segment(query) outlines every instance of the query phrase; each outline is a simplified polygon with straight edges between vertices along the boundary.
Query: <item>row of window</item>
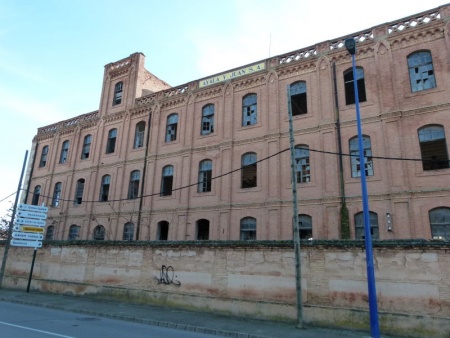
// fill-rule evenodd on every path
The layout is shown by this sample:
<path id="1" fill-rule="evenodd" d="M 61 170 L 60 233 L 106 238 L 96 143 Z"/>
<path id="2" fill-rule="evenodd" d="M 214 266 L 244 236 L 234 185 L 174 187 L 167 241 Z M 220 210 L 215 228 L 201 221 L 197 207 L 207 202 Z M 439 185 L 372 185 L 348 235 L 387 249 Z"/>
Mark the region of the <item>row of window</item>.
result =
<path id="1" fill-rule="evenodd" d="M 450 240 L 450 208 L 444 207 L 429 210 L 429 215 L 432 238 Z M 257 227 L 256 219 L 252 217 L 245 217 L 240 220 L 240 240 L 256 240 Z M 305 214 L 299 214 L 299 233 L 300 239 L 308 239 L 312 238 L 312 217 Z M 210 222 L 205 219 L 201 219 L 196 222 L 196 231 L 195 240 L 209 240 L 210 226 Z M 355 239 L 364 239 L 364 232 L 363 213 L 359 212 L 354 215 L 355 227 Z M 379 239 L 379 235 L 378 214 L 374 212 L 369 212 L 371 234 L 373 239 Z M 167 221 L 160 221 L 157 227 L 157 240 L 168 240 L 169 224 Z M 123 240 L 134 240 L 134 225 L 131 221 L 124 225 L 123 232 Z M 94 227 L 93 236 L 93 240 L 105 240 L 105 228 L 101 225 Z M 80 226 L 75 225 L 71 225 L 69 231 L 68 240 L 79 240 Z M 54 226 L 48 226 L 46 234 L 46 239 L 53 239 L 54 235 Z"/>
<path id="2" fill-rule="evenodd" d="M 440 125 L 429 125 L 418 129 L 418 135 L 423 165 L 423 170 L 430 170 L 450 168 L 444 127 Z M 369 136 L 363 135 L 363 143 L 364 165 L 360 164 L 358 138 L 354 137 L 349 140 L 351 171 L 353 177 L 360 177 L 363 166 L 367 176 L 374 176 L 374 170 L 371 147 L 371 140 Z M 311 181 L 311 170 L 309 149 L 308 145 L 297 145 L 295 149 L 296 183 L 306 183 Z M 257 186 L 257 155 L 251 152 L 242 155 L 241 164 L 241 188 L 251 188 Z M 204 160 L 199 163 L 198 188 L 198 193 L 210 192 L 212 187 L 212 160 Z M 171 164 L 162 169 L 160 196 L 172 196 L 174 169 Z M 129 185 L 127 199 L 133 199 L 139 197 L 140 171 L 136 170 L 130 173 Z M 108 201 L 111 182 L 111 175 L 103 175 L 101 184 L 99 201 Z M 74 204 L 81 204 L 84 189 L 85 179 L 78 179 L 75 191 Z M 62 188 L 62 182 L 55 183 L 52 205 L 58 206 Z M 41 187 L 36 185 L 34 192 L 32 203 L 38 206 Z"/>
<path id="3" fill-rule="evenodd" d="M 140 122 L 136 124 L 135 131 L 134 141 L 133 145 L 133 149 L 141 148 L 144 144 L 145 122 Z M 115 152 L 117 140 L 117 129 L 116 128 L 109 130 L 106 145 L 106 154 L 110 154 Z M 84 161 L 90 157 L 92 140 L 92 135 L 89 134 L 85 136 L 83 140 L 83 144 L 80 158 Z M 67 163 L 68 159 L 69 147 L 70 143 L 69 140 L 65 140 L 62 144 L 60 153 L 59 162 L 61 164 Z M 47 145 L 42 148 L 41 155 L 39 163 L 39 167 L 45 167 L 48 160 L 49 146 Z"/>

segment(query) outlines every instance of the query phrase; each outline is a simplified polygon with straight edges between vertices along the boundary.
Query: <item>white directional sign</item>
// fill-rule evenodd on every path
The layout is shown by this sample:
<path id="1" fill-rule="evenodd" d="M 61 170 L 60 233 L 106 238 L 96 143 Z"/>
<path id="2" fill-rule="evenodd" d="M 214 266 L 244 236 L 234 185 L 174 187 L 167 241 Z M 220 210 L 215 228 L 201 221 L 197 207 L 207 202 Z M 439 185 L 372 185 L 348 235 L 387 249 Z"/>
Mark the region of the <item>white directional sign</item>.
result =
<path id="1" fill-rule="evenodd" d="M 18 206 L 18 210 L 31 211 L 44 213 L 48 212 L 48 208 L 43 206 L 39 206 L 26 204 L 19 204 Z"/>
<path id="2" fill-rule="evenodd" d="M 25 247 L 29 247 L 38 248 L 42 247 L 42 243 L 41 241 L 23 240 L 19 240 L 13 239 L 11 240 L 11 244 L 12 246 Z"/>
<path id="3" fill-rule="evenodd" d="M 20 225 L 24 225 L 39 226 L 44 227 L 46 223 L 45 220 L 41 220 L 28 218 L 18 218 L 15 220 L 15 224 Z"/>
<path id="4" fill-rule="evenodd" d="M 12 236 L 14 239 L 33 240 L 43 240 L 43 235 L 39 233 L 34 233 L 18 232 L 14 232 L 13 231 Z"/>
<path id="5" fill-rule="evenodd" d="M 18 217 L 23 218 L 41 219 L 44 220 L 47 218 L 47 214 L 46 213 L 42 213 L 31 211 L 18 211 L 17 214 Z"/>
<path id="6" fill-rule="evenodd" d="M 38 206 L 26 204 L 19 204 L 18 207 L 17 217 L 14 223 L 12 237 L 10 244 L 13 246 L 22 247 L 31 247 L 36 249 L 42 247 L 43 234 L 45 230 L 48 208 L 43 206 Z"/>

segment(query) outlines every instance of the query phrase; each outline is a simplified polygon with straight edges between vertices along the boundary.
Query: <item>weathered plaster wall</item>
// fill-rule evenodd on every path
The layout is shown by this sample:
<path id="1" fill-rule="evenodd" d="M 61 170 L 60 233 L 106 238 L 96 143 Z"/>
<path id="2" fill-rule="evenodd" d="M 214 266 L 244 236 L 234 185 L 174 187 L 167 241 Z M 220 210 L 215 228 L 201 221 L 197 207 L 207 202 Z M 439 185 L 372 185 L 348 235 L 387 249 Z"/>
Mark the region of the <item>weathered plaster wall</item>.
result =
<path id="1" fill-rule="evenodd" d="M 104 297 L 113 297 L 129 301 L 179 307 L 202 311 L 212 311 L 235 315 L 287 321 L 294 321 L 296 317 L 295 259 L 291 242 L 256 242 L 252 244 L 235 242 L 198 244 L 191 242 L 170 242 L 162 244 L 136 242 L 128 244 L 82 242 L 76 245 L 67 243 L 63 245 L 48 244 L 38 250 L 31 288 L 40 291 Z M 387 241 L 374 247 L 376 283 L 381 329 L 383 333 L 399 334 L 420 337 L 449 337 L 450 330 L 450 245 L 425 242 L 393 245 Z M 304 319 L 307 323 L 327 326 L 366 329 L 369 325 L 365 253 L 360 243 L 352 241 L 324 246 L 325 242 L 308 244 L 302 247 L 302 296 L 304 304 Z M 25 289 L 32 258 L 32 249 L 11 248 L 7 264 L 3 287 Z M 163 266 L 171 268 L 163 270 L 167 275 L 161 273 Z"/>

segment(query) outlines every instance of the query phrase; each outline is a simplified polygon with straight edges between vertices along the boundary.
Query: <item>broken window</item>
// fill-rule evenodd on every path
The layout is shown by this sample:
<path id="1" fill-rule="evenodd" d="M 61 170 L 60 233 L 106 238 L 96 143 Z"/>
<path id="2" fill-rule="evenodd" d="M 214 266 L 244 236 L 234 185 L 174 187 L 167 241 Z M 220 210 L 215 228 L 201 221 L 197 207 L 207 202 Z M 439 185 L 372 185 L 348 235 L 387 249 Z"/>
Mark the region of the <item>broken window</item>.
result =
<path id="1" fill-rule="evenodd" d="M 307 113 L 307 95 L 306 97 L 307 89 L 306 82 L 300 81 L 290 85 L 290 91 L 291 111 L 293 116 L 305 114 Z"/>
<path id="2" fill-rule="evenodd" d="M 354 218 L 355 220 L 355 239 L 365 239 L 364 224 L 364 217 L 363 212 L 358 212 L 360 213 L 355 214 Z M 369 222 L 371 235 L 372 239 L 379 239 L 379 234 L 378 217 L 377 213 L 369 211 Z"/>
<path id="3" fill-rule="evenodd" d="M 202 108 L 202 119 L 201 134 L 204 135 L 210 134 L 214 132 L 214 118 L 215 108 L 213 104 L 208 104 Z"/>
<path id="4" fill-rule="evenodd" d="M 122 101 L 123 86 L 123 82 L 119 82 L 115 84 L 114 94 L 113 101 L 113 105 L 117 105 L 121 103 Z"/>
<path id="5" fill-rule="evenodd" d="M 346 105 L 354 104 L 356 101 L 354 86 L 354 82 L 353 69 L 351 68 L 344 72 L 344 79 L 345 91 Z M 358 94 L 359 102 L 363 102 L 366 101 L 366 95 L 364 75 L 364 71 L 362 67 L 356 67 L 356 75 L 358 90 Z"/>
<path id="6" fill-rule="evenodd" d="M 256 240 L 256 219 L 252 217 L 246 217 L 240 220 L 240 240 Z"/>
<path id="7" fill-rule="evenodd" d="M 241 188 L 251 188 L 257 186 L 257 157 L 255 153 L 247 153 L 242 156 L 241 182 Z"/>
<path id="8" fill-rule="evenodd" d="M 42 149 L 41 158 L 39 163 L 39 167 L 45 167 L 47 162 L 48 153 L 49 149 L 49 146 L 44 146 Z"/>
<path id="9" fill-rule="evenodd" d="M 433 66 L 431 53 L 428 51 L 421 51 L 409 55 L 407 60 L 408 62 L 409 74 L 412 92 L 416 92 L 436 87 L 436 84 Z"/>
<path id="10" fill-rule="evenodd" d="M 361 177 L 361 166 L 359 155 L 358 137 L 355 137 L 349 140 L 350 145 L 351 167 L 352 177 Z M 372 176 L 374 175 L 372 155 L 371 148 L 371 142 L 370 137 L 364 135 L 362 143 L 363 143 L 363 148 L 364 164 L 365 172 L 366 176 Z"/>
<path id="11" fill-rule="evenodd" d="M 296 145 L 295 148 L 295 152 L 296 174 L 296 179 L 297 183 L 303 183 L 310 182 L 311 178 L 310 173 L 310 166 L 309 147 L 306 145 Z"/>
<path id="12" fill-rule="evenodd" d="M 257 95 L 255 94 L 248 94 L 242 99 L 243 108 L 242 125 L 245 126 L 253 125 L 257 123 Z"/>
<path id="13" fill-rule="evenodd" d="M 163 168 L 160 196 L 167 196 L 172 195 L 173 183 L 173 166 L 170 165 Z"/>
<path id="14" fill-rule="evenodd" d="M 87 159 L 89 158 L 91 145 L 92 140 L 92 136 L 90 135 L 86 135 L 83 142 L 83 146 L 82 150 L 81 159 Z"/>
<path id="15" fill-rule="evenodd" d="M 439 125 L 430 125 L 419 129 L 418 134 L 422 159 L 423 166 L 423 170 L 433 170 L 440 169 L 449 168 L 449 161 L 446 141 L 444 128 Z"/>
<path id="16" fill-rule="evenodd" d="M 431 234 L 433 239 L 439 239 L 450 240 L 450 208 L 444 207 L 440 207 L 429 211 L 429 217 L 431 229 Z"/>
<path id="17" fill-rule="evenodd" d="M 166 136 L 166 137 L 165 141 L 168 142 L 175 141 L 177 137 L 177 130 L 178 118 L 178 114 L 172 114 L 167 117 Z"/>
<path id="18" fill-rule="evenodd" d="M 198 192 L 210 192 L 211 190 L 212 167 L 212 161 L 208 160 L 204 160 L 200 162 L 199 171 L 198 188 Z"/>

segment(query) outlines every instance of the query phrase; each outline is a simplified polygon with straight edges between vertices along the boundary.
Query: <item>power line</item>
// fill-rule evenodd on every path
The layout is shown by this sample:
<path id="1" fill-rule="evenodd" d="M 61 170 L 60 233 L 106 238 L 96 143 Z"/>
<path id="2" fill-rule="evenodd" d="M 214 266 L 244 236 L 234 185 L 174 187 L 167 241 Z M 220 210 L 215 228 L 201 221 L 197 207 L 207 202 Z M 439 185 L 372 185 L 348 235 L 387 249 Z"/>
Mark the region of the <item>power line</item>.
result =
<path id="1" fill-rule="evenodd" d="M 1 200 L 0 199 L 0 203 L 12 196 L 16 194 L 17 192 L 16 191 L 14 192 L 8 196 L 4 198 Z"/>
<path id="2" fill-rule="evenodd" d="M 414 158 L 388 157 L 378 156 L 365 156 L 369 159 L 385 160 L 404 161 L 410 161 L 435 164 L 444 163 L 448 163 L 450 167 L 450 161 L 434 160 L 426 160 Z M 253 163 L 248 165 L 244 165 L 238 168 L 217 176 L 210 178 L 213 180 L 223 177 L 242 170 L 247 167 L 255 166 L 257 164 L 265 161 L 280 154 L 290 150 L 290 148 L 286 148 Z M 313 152 L 327 154 L 332 155 L 336 155 L 348 157 L 359 158 L 359 154 L 350 154 L 338 152 L 325 151 L 321 150 L 313 149 L 305 147 L 298 146 L 294 149 L 307 150 Z M 195 183 L 190 184 L 177 188 L 170 190 L 173 191 L 177 191 L 196 186 L 202 182 L 198 181 Z M 126 198 L 110 200 L 106 202 L 114 202 L 129 201 L 132 199 Z M 139 198 L 158 196 L 162 194 L 159 192 L 142 196 Z M 91 203 L 102 202 L 97 200 L 83 200 L 82 203 Z M 59 198 L 58 201 L 71 202 L 76 202 L 76 200 L 68 199 L 63 199 Z M 39 197 L 53 199 L 54 197 L 40 194 Z M 14 193 L 2 200 L 0 202 L 6 199 L 15 194 L 15 191 Z M 34 192 L 29 191 L 30 195 Z"/>

